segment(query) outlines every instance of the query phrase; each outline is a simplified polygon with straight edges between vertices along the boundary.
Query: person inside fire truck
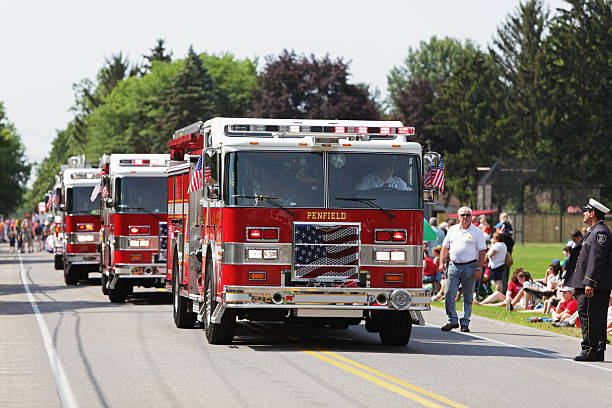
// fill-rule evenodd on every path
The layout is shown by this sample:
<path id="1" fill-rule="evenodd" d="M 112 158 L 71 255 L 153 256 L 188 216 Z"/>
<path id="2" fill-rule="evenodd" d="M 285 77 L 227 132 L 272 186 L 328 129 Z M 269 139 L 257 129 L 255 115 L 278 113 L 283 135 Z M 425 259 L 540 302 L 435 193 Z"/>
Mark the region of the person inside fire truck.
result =
<path id="1" fill-rule="evenodd" d="M 408 185 L 402 178 L 395 176 L 396 164 L 396 160 L 379 160 L 377 163 L 376 172 L 368 174 L 359 181 L 355 186 L 355 190 L 360 191 L 370 190 L 378 188 L 387 188 L 404 191 L 411 191 L 411 189 Z"/>

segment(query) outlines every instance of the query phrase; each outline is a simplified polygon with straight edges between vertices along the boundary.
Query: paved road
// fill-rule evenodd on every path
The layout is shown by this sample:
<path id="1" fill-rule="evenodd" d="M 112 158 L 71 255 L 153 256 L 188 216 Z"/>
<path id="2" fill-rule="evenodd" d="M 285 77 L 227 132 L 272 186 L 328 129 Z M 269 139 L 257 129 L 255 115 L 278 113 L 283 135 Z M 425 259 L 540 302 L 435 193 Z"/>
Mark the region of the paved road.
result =
<path id="1" fill-rule="evenodd" d="M 200 329 L 177 330 L 173 325 L 169 293 L 156 290 L 136 290 L 135 295 L 122 305 L 112 304 L 100 293 L 99 276 L 73 287 L 64 286 L 60 272 L 53 269 L 52 256 L 44 253 L 9 255 L 7 244 L 0 244 L 0 407 L 179 407 L 191 405 L 223 407 L 259 407 L 263 406 L 326 407 L 350 406 L 361 407 L 451 407 L 612 406 L 612 351 L 604 363 L 575 363 L 570 359 L 578 350 L 578 339 L 476 317 L 472 320 L 472 334 L 440 332 L 439 326 L 444 324 L 443 311 L 436 309 L 426 313 L 427 327 L 414 327 L 411 342 L 405 349 L 381 346 L 377 335 L 366 332 L 363 326 L 343 330 L 293 328 L 280 324 L 239 322 L 235 343 L 230 346 L 210 346 Z"/>

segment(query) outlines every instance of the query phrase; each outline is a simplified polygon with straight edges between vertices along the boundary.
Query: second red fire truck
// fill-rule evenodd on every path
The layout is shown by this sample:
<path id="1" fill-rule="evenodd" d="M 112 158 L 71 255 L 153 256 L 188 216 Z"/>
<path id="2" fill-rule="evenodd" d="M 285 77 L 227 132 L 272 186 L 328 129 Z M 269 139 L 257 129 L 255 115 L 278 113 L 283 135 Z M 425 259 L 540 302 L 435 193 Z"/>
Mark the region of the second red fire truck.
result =
<path id="1" fill-rule="evenodd" d="M 102 173 L 101 197 L 101 231 L 100 236 L 101 254 L 102 292 L 108 296 L 111 302 L 124 302 L 135 286 L 150 287 L 163 287 L 166 279 L 167 229 L 167 165 L 169 154 L 113 154 L 104 156 L 99 160 Z"/>
<path id="2" fill-rule="evenodd" d="M 91 200 L 92 189 L 100 183 L 100 169 L 92 168 L 82 155 L 69 158 L 68 165 L 63 166 L 58 178 L 58 183 L 54 190 L 55 195 L 52 209 L 55 213 L 55 232 L 56 236 L 55 243 L 56 248 L 55 267 L 64 271 L 64 280 L 67 285 L 75 285 L 80 280 L 87 279 L 89 272 L 99 272 L 100 256 L 98 249 L 98 244 L 100 225 L 100 206 L 99 199 Z"/>
<path id="3" fill-rule="evenodd" d="M 365 320 L 367 330 L 379 333 L 384 345 L 405 345 L 409 340 L 413 324 L 425 324 L 421 312 L 430 309 L 428 293 L 422 288 L 423 197 L 434 199 L 435 190 L 423 188 L 423 163 L 439 160 L 437 153 L 424 154 L 420 145 L 409 140 L 415 130 L 398 122 L 216 118 L 177 130 L 169 144 L 171 151 L 168 182 L 168 279 L 173 295 L 173 314 L 176 327 L 193 327 L 197 319 L 201 321 L 209 342 L 214 344 L 231 343 L 237 316 L 242 319 L 295 322 L 344 328 Z"/>

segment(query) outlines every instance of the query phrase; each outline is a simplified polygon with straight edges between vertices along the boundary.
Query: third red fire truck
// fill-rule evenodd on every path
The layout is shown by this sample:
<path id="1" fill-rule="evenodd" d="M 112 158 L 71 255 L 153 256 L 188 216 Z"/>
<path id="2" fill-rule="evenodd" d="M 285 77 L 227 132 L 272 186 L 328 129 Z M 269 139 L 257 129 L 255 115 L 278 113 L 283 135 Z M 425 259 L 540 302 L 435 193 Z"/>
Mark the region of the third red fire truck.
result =
<path id="1" fill-rule="evenodd" d="M 101 188 L 102 202 L 101 222 L 102 292 L 109 296 L 110 302 L 124 302 L 135 286 L 150 287 L 163 287 L 166 278 L 167 200 L 167 165 L 169 154 L 113 154 L 103 156 L 100 160 L 103 184 Z"/>
<path id="2" fill-rule="evenodd" d="M 423 189 L 423 170 L 440 158 L 435 152 L 424 155 L 420 144 L 409 141 L 414 129 L 394 121 L 355 121 L 215 118 L 177 131 L 169 145 L 171 149 L 168 184 L 169 245 L 167 282 L 172 284 L 174 321 L 177 327 L 193 327 L 196 320 L 201 321 L 209 343 L 228 343 L 233 339 L 236 319 L 297 322 L 334 327 L 347 327 L 365 320 L 368 331 L 379 332 L 383 344 L 404 345 L 409 341 L 412 324 L 425 324 L 421 312 L 430 309 L 428 294 L 422 287 L 423 196 L 433 199 L 437 192 Z M 193 189 L 199 178 L 203 179 L 201 187 Z"/>

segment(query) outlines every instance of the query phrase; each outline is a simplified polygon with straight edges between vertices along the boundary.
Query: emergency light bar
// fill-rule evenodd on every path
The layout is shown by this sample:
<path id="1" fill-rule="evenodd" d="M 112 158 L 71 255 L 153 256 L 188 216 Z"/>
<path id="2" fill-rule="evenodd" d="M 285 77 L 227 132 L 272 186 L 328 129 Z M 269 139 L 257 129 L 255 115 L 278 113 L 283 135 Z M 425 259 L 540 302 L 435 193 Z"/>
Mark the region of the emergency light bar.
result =
<path id="1" fill-rule="evenodd" d="M 166 159 L 119 159 L 119 166 L 126 166 L 157 167 L 166 167 Z"/>
<path id="2" fill-rule="evenodd" d="M 93 172 L 78 172 L 72 173 L 70 177 L 71 177 L 72 180 L 83 179 L 92 179 L 95 177 L 99 177 L 100 175 L 100 170 Z"/>
<path id="3" fill-rule="evenodd" d="M 252 124 L 234 124 L 232 125 L 226 125 L 224 131 L 226 136 L 241 137 L 239 136 L 272 137 L 276 136 L 293 137 L 303 137 L 313 133 L 318 134 L 351 136 L 369 140 L 363 136 L 369 135 L 369 139 L 394 138 L 397 135 L 415 135 L 415 127 L 379 127 L 357 126 L 320 126 L 298 125 L 274 125 Z"/>

